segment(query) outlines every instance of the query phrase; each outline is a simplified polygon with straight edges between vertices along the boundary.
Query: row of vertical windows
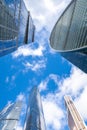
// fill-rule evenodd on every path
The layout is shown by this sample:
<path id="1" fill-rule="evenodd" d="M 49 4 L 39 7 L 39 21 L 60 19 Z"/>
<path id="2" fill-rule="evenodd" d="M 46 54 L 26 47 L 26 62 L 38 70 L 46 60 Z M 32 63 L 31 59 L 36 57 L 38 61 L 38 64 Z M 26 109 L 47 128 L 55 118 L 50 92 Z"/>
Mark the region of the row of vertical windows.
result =
<path id="1" fill-rule="evenodd" d="M 28 14 L 28 12 L 24 3 L 23 0 L 21 0 L 20 14 L 20 22 L 19 35 L 19 40 L 21 43 L 22 45 L 24 42 L 25 34 L 27 22 Z M 21 39 L 21 40 L 20 41 L 20 39 Z"/>
<path id="2" fill-rule="evenodd" d="M 85 0 L 77 0 L 76 3 L 76 4 L 72 20 L 72 23 L 70 29 L 68 38 L 67 43 L 67 45 L 66 50 L 69 44 L 71 49 L 83 47 L 85 45 L 87 45 L 87 41 L 85 41 L 86 37 L 87 33 L 86 35 L 87 30 L 85 18 L 87 18 L 87 8 L 86 4 L 87 6 L 87 1 Z"/>
<path id="3" fill-rule="evenodd" d="M 30 41 L 28 42 L 33 42 L 34 37 L 33 39 L 35 29 L 33 23 L 31 16 L 29 18 L 29 33 L 28 31 L 29 35 L 28 33 L 29 37 L 28 40 Z"/>
<path id="4" fill-rule="evenodd" d="M 65 48 L 66 44 L 66 42 L 69 30 L 71 22 L 71 20 L 73 12 L 75 2 L 73 2 L 64 13 L 60 18 L 57 23 L 53 30 L 51 37 L 51 47 L 52 45 L 54 49 L 62 50 L 60 49 Z"/>
<path id="5" fill-rule="evenodd" d="M 1 13 L 0 14 L 0 24 L 4 26 L 9 27 L 15 29 L 16 29 L 16 26 L 14 22 L 14 18 L 9 14 L 10 13 L 6 11 L 5 8 L 6 7 L 1 7 L 0 5 L 0 12 L 3 12 Z"/>

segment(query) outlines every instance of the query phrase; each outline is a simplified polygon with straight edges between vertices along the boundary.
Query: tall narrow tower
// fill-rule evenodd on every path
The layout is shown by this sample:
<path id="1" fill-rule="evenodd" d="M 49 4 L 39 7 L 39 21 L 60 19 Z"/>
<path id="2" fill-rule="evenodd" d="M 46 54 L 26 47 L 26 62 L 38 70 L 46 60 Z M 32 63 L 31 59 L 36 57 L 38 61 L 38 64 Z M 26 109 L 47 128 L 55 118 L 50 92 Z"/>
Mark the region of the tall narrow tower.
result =
<path id="1" fill-rule="evenodd" d="M 27 110 L 25 123 L 24 130 L 45 130 L 45 122 L 43 112 L 41 100 L 39 92 L 37 87 L 35 87 L 31 90 L 29 98 L 29 102 Z"/>
<path id="2" fill-rule="evenodd" d="M 81 117 L 76 108 L 70 96 L 66 96 L 64 97 L 65 101 L 65 104 L 67 108 L 68 116 L 68 123 L 70 130 L 87 130 L 87 129 L 84 122 Z"/>
<path id="3" fill-rule="evenodd" d="M 0 130 L 16 130 L 17 125 L 19 118 L 20 113 L 22 105 L 22 102 L 20 101 L 15 102 L 17 103 L 9 103 L 0 113 Z"/>

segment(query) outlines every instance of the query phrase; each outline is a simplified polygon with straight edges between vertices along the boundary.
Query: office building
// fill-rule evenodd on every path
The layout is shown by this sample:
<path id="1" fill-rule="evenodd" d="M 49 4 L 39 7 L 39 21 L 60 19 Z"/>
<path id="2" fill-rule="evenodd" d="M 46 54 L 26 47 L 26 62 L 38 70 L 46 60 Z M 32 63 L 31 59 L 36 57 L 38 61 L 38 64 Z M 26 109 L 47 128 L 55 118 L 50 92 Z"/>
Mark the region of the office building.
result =
<path id="1" fill-rule="evenodd" d="M 1 56 L 5 55 L 14 51 L 21 45 L 33 42 L 34 40 L 35 27 L 32 20 L 31 16 L 25 5 L 24 1 L 22 0 L 0 0 L 0 13 L 1 11 L 0 16 L 0 56 Z"/>
<path id="2" fill-rule="evenodd" d="M 27 110 L 25 123 L 24 130 L 45 130 L 45 123 L 43 111 L 42 106 L 40 95 L 37 87 L 34 87 L 31 91 L 29 97 L 29 102 Z"/>
<path id="3" fill-rule="evenodd" d="M 17 103 L 9 103 L 0 113 L 0 130 L 16 130 L 18 121 L 19 119 L 20 114 L 22 105 L 22 102 L 20 101 L 15 102 Z"/>
<path id="4" fill-rule="evenodd" d="M 67 109 L 68 117 L 68 123 L 70 130 L 87 130 L 87 128 L 79 113 L 74 104 L 70 96 L 66 96 L 64 97 L 65 101 L 65 104 Z"/>
<path id="5" fill-rule="evenodd" d="M 59 18 L 52 31 L 50 38 L 50 46 L 55 50 L 59 52 L 60 52 L 60 54 L 82 70 L 87 73 L 87 64 L 86 66 L 87 60 L 87 0 L 72 0 L 70 3 Z M 80 65 L 79 63 L 80 61 Z"/>

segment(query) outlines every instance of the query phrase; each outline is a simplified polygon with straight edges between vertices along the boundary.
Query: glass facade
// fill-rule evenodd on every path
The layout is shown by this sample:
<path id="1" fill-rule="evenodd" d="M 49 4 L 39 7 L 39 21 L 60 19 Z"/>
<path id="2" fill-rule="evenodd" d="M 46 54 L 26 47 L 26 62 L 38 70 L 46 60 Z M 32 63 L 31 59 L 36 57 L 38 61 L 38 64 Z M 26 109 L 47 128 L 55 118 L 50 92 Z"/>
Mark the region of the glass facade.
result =
<path id="1" fill-rule="evenodd" d="M 0 13 L 1 11 L 0 16 L 0 40 L 8 40 L 15 39 L 17 37 L 18 31 L 18 25 L 16 23 L 16 18 L 14 18 L 18 16 L 15 16 L 16 14 L 17 13 L 12 10 L 10 12 L 10 9 L 7 5 L 6 7 L 6 2 L 5 4 L 6 0 L 5 2 L 1 0 L 0 1 Z"/>
<path id="2" fill-rule="evenodd" d="M 28 30 L 29 30 L 28 37 L 28 41 L 30 42 L 34 42 L 34 37 L 35 31 L 35 27 L 33 23 L 32 17 L 30 15 L 29 19 L 29 23 Z"/>
<path id="3" fill-rule="evenodd" d="M 24 129 L 27 130 L 45 130 L 45 122 L 43 113 L 41 100 L 39 92 L 37 88 L 35 86 L 31 91 L 29 98 L 29 104 L 27 109 L 26 118 Z"/>
<path id="4" fill-rule="evenodd" d="M 23 1 L 21 0 L 20 5 L 20 15 L 19 13 L 20 17 L 19 22 L 19 28 L 20 26 L 19 30 L 18 41 L 18 43 L 21 43 L 17 45 L 20 46 L 20 44 L 23 44 L 24 42 L 25 34 L 27 23 L 28 16 L 28 12 L 25 5 Z"/>
<path id="5" fill-rule="evenodd" d="M 16 130 L 18 120 L 19 120 L 20 113 L 22 105 L 22 102 L 19 101 L 15 103 L 11 103 L 6 106 L 0 113 L 0 130 Z"/>
<path id="6" fill-rule="evenodd" d="M 29 43 L 34 42 L 34 37 L 35 31 L 35 27 L 33 23 L 32 17 L 31 16 L 29 11 L 28 13 L 27 22 L 26 26 L 25 35 L 24 41 L 27 45 L 28 41 Z"/>
<path id="7" fill-rule="evenodd" d="M 72 51 L 82 49 L 86 47 L 87 47 L 87 0 L 72 0 L 71 2 L 60 17 L 54 27 L 50 37 L 50 44 L 52 48 L 61 52 L 66 51 Z"/>
<path id="8" fill-rule="evenodd" d="M 26 43 L 25 40 L 26 35 L 27 37 L 27 43 L 29 43 L 33 42 L 32 37 L 33 39 L 33 33 L 32 33 L 34 30 L 33 26 L 33 21 L 31 20 L 27 20 L 31 18 L 30 14 L 28 18 L 28 11 L 23 0 L 0 0 L 0 13 L 1 11 L 0 16 L 0 56 L 5 55 L 11 52 L 12 52 L 17 49 L 17 47 L 25 43 Z M 27 35 L 26 33 L 26 28 L 29 28 L 27 32 Z M 30 23 L 28 23 L 29 21 Z M 30 24 L 30 26 L 28 25 Z"/>

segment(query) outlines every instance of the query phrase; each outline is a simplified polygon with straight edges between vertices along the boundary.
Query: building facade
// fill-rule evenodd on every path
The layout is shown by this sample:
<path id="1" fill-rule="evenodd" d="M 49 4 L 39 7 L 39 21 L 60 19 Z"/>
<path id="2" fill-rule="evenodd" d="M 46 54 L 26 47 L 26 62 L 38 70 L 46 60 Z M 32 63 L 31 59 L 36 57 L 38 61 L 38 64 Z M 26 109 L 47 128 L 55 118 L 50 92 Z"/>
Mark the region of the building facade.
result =
<path id="1" fill-rule="evenodd" d="M 2 56 L 14 51 L 21 45 L 33 42 L 34 41 L 33 38 L 34 40 L 35 27 L 32 20 L 31 16 L 27 9 L 23 0 L 0 0 L 0 13 L 1 11 L 0 16 L 0 56 Z M 26 31 L 27 30 L 29 31 Z"/>
<path id="2" fill-rule="evenodd" d="M 17 103 L 9 103 L 0 113 L 0 130 L 16 130 L 18 121 L 19 119 L 20 114 L 22 106 L 22 102 L 20 101 L 15 102 Z"/>
<path id="3" fill-rule="evenodd" d="M 65 96 L 64 98 L 65 100 L 65 104 L 67 109 L 68 117 L 68 123 L 70 130 L 87 130 L 87 128 L 79 113 L 76 108 L 70 96 Z"/>
<path id="4" fill-rule="evenodd" d="M 68 6 L 59 18 L 52 31 L 50 38 L 50 44 L 52 48 L 61 52 L 70 51 L 80 50 L 86 48 L 87 48 L 87 0 L 72 0 Z"/>
<path id="5" fill-rule="evenodd" d="M 27 110 L 25 123 L 24 130 L 45 130 L 45 123 L 43 111 L 42 106 L 40 95 L 38 90 L 37 87 L 35 87 L 31 90 L 29 98 L 29 102 Z"/>
<path id="6" fill-rule="evenodd" d="M 87 64 L 86 66 L 87 60 L 87 0 L 72 0 L 65 10 L 59 18 L 52 31 L 50 38 L 50 46 L 55 50 L 59 52 L 60 52 L 61 55 L 68 60 L 73 64 L 80 68 L 83 71 L 87 73 Z M 80 65 L 79 63 L 80 61 Z"/>

